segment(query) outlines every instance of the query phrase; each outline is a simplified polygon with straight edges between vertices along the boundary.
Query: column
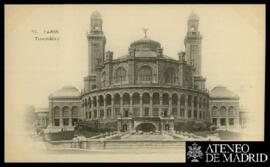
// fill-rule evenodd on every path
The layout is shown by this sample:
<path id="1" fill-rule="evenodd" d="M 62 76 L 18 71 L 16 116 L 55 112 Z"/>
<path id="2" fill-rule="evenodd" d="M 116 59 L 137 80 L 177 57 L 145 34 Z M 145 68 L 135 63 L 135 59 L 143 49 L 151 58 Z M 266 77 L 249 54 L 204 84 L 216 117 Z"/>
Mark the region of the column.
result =
<path id="1" fill-rule="evenodd" d="M 63 127 L 63 112 L 61 108 L 60 111 L 60 127 Z"/>
<path id="2" fill-rule="evenodd" d="M 180 94 L 177 94 L 178 97 L 177 102 L 177 117 L 180 117 L 180 98 L 181 98 Z"/>
<path id="3" fill-rule="evenodd" d="M 90 104 L 89 103 L 89 108 L 86 104 L 85 107 L 85 117 L 87 120 L 91 118 L 89 116 L 90 112 L 90 111 L 93 106 L 92 104 L 90 108 Z M 88 112 L 87 116 L 88 114 L 88 117 L 86 117 L 86 116 L 86 112 Z"/>
<path id="4" fill-rule="evenodd" d="M 92 108 L 88 110 L 88 119 L 89 117 L 91 121 L 92 120 L 94 119 L 94 114 L 93 105 Z M 92 114 L 90 114 L 90 113 L 91 113 Z M 91 115 L 91 118 L 90 116 Z"/>
<path id="5" fill-rule="evenodd" d="M 99 97 L 97 95 L 97 119 L 100 118 L 100 108 Z"/>
<path id="6" fill-rule="evenodd" d="M 115 117 L 114 104 L 114 97 L 112 95 L 111 100 L 111 117 L 113 118 L 117 118 Z"/>
<path id="7" fill-rule="evenodd" d="M 130 109 L 129 113 L 131 114 L 128 114 L 133 116 L 133 103 L 132 94 L 129 94 L 130 98 L 130 102 L 129 109 L 130 107 L 129 111 Z"/>
<path id="8" fill-rule="evenodd" d="M 163 106 L 163 100 L 161 95 L 160 100 L 160 104 L 159 111 L 159 115 L 163 117 L 165 115 L 162 114 L 163 110 L 162 112 Z"/>
<path id="9" fill-rule="evenodd" d="M 150 94 L 150 109 L 149 113 L 150 112 L 149 114 L 152 118 L 153 114 L 153 102 L 152 97 L 153 99 L 153 94 Z"/>
<path id="10" fill-rule="evenodd" d="M 169 117 L 172 115 L 172 96 L 173 95 L 169 94 L 169 115 L 168 113 Z"/>
<path id="11" fill-rule="evenodd" d="M 120 94 L 120 113 L 122 116 L 123 118 L 123 96 L 124 95 Z"/>
<path id="12" fill-rule="evenodd" d="M 69 126 L 72 126 L 72 114 L 70 110 L 69 113 Z"/>
<path id="13" fill-rule="evenodd" d="M 91 120 L 93 119 L 93 113 L 91 108 L 89 108 L 87 112 L 88 112 L 88 118 L 86 119 Z"/>
<path id="14" fill-rule="evenodd" d="M 103 108 L 104 112 L 104 119 L 108 118 L 107 117 L 106 103 L 106 96 L 103 98 L 104 100 Z"/>
<path id="15" fill-rule="evenodd" d="M 188 96 L 185 96 L 185 119 L 188 119 Z"/>
<path id="16" fill-rule="evenodd" d="M 205 103 L 203 99 L 202 108 L 202 118 L 200 119 L 205 120 Z"/>
<path id="17" fill-rule="evenodd" d="M 194 100 L 192 95 L 191 98 L 191 119 L 194 119 Z"/>
<path id="18" fill-rule="evenodd" d="M 143 116 L 143 109 L 142 98 L 142 94 L 140 94 L 140 116 Z"/>
<path id="19" fill-rule="evenodd" d="M 53 126 L 53 117 L 52 119 L 53 113 L 53 104 L 52 100 L 49 104 L 49 126 Z"/>
<path id="20" fill-rule="evenodd" d="M 83 119 L 86 119 L 86 112 L 84 103 L 84 99 L 81 105 L 82 107 L 82 115 Z"/>

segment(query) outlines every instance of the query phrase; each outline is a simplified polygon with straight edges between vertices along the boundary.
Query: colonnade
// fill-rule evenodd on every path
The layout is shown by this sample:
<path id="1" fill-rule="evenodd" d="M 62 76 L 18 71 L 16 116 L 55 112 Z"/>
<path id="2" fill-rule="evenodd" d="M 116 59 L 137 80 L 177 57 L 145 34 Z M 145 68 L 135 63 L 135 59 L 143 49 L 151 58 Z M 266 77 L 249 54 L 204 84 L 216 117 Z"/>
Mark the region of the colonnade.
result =
<path id="1" fill-rule="evenodd" d="M 187 119 L 204 120 L 208 115 L 208 97 L 200 94 L 192 95 L 194 94 L 179 93 L 167 92 L 163 93 L 153 92 L 144 92 L 134 92 L 130 93 L 126 92 L 101 94 L 92 94 L 89 96 L 85 96 L 82 101 L 82 107 L 85 119 L 115 119 L 119 117 L 159 117 L 157 116 L 165 117 L 169 117 L 173 116 L 178 119 Z"/>

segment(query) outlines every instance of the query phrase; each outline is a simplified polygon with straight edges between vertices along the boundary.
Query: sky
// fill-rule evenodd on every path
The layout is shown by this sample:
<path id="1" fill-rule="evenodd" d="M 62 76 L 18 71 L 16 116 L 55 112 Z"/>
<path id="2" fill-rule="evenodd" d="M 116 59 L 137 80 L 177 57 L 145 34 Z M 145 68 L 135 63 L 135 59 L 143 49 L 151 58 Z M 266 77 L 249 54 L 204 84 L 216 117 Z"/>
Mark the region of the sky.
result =
<path id="1" fill-rule="evenodd" d="M 207 78 L 206 85 L 209 90 L 216 86 L 225 86 L 239 95 L 241 99 L 241 103 L 245 108 L 262 110 L 264 98 L 265 32 L 265 9 L 263 5 L 193 5 L 91 5 L 45 5 L 39 6 L 33 5 L 29 6 L 25 5 L 16 6 L 8 5 L 5 11 L 5 87 L 8 104 L 29 104 L 39 107 L 48 107 L 48 95 L 66 85 L 73 85 L 79 89 L 83 89 L 83 77 L 87 76 L 88 56 L 87 40 L 86 35 L 90 28 L 90 14 L 97 9 L 101 13 L 103 20 L 103 30 L 107 38 L 106 49 L 114 52 L 114 59 L 127 54 L 129 45 L 134 41 L 144 37 L 143 28 L 148 27 L 148 37 L 154 40 L 159 41 L 164 49 L 164 54 L 178 60 L 177 52 L 184 50 L 184 38 L 187 31 L 187 19 L 192 10 L 200 17 L 199 30 L 203 36 L 202 43 L 202 75 Z M 33 30 L 44 36 L 41 32 L 48 30 L 56 30 L 60 33 L 55 35 L 59 37 L 59 41 L 35 41 Z"/>

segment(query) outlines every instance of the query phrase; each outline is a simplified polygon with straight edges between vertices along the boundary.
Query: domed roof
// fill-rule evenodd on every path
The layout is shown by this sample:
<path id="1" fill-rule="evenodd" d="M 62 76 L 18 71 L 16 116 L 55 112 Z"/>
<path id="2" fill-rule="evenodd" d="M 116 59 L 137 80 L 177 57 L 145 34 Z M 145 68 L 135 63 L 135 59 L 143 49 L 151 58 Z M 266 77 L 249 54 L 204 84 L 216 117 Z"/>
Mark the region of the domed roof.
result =
<path id="1" fill-rule="evenodd" d="M 51 94 L 51 97 L 79 97 L 80 95 L 80 93 L 78 89 L 72 86 L 65 86 L 60 89 Z"/>
<path id="2" fill-rule="evenodd" d="M 226 88 L 227 87 L 220 86 L 218 86 L 216 87 L 211 90 L 210 97 L 213 98 L 219 98 L 234 99 L 239 99 L 239 96 Z"/>
<path id="3" fill-rule="evenodd" d="M 143 37 L 145 38 L 142 38 L 138 40 L 137 40 L 130 45 L 134 44 L 145 43 L 158 43 L 159 45 L 159 42 L 153 40 L 147 37 Z"/>
<path id="4" fill-rule="evenodd" d="M 94 11 L 91 15 L 91 19 L 102 19 L 102 17 L 100 13 L 96 10 L 97 11 Z"/>
<path id="5" fill-rule="evenodd" d="M 159 42 L 152 40 L 146 37 L 145 37 L 141 39 L 133 42 L 134 43 L 131 43 L 130 47 L 133 48 L 135 48 L 137 50 L 141 50 L 150 49 L 148 50 L 156 51 L 161 46 Z"/>
<path id="6" fill-rule="evenodd" d="M 199 20 L 199 16 L 193 12 L 190 14 L 188 19 L 191 20 Z"/>

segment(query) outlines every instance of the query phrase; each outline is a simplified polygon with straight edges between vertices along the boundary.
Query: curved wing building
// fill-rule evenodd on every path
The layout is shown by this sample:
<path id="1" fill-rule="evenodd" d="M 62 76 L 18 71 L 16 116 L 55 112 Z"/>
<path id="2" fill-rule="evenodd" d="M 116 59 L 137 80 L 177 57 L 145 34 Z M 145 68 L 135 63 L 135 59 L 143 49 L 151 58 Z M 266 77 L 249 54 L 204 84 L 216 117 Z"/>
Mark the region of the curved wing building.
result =
<path id="1" fill-rule="evenodd" d="M 103 30 L 103 22 L 101 14 L 96 10 L 91 16 L 90 23 L 90 29 L 87 34 L 88 44 L 88 74 L 84 79 L 84 90 L 81 92 L 72 87 L 65 87 L 51 95 L 49 99 L 50 103 L 50 125 L 54 127 L 59 127 L 63 128 L 68 127 L 72 128 L 78 119 L 89 121 L 95 120 L 101 122 L 113 122 L 117 124 L 117 129 L 123 131 L 147 130 L 156 131 L 173 131 L 176 124 L 191 120 L 196 121 L 212 121 L 211 116 L 208 112 L 209 104 L 209 93 L 205 86 L 206 79 L 201 75 L 201 47 L 202 37 L 199 30 L 199 18 L 194 12 L 190 15 L 187 21 L 187 32 L 184 40 L 185 48 L 185 52 L 178 53 L 178 59 L 176 60 L 163 53 L 162 44 L 154 40 L 147 37 L 146 30 L 144 37 L 131 43 L 127 51 L 126 55 L 115 58 L 113 51 L 105 51 L 106 39 Z"/>

